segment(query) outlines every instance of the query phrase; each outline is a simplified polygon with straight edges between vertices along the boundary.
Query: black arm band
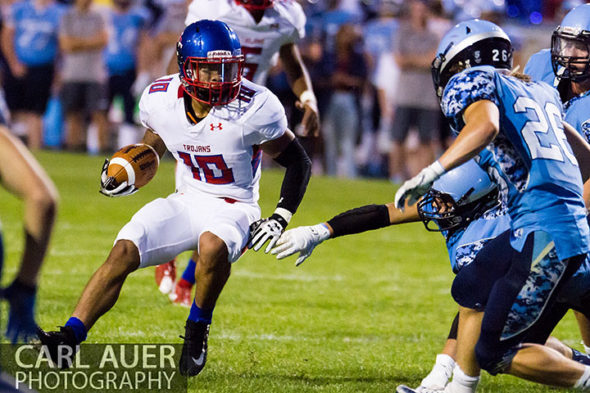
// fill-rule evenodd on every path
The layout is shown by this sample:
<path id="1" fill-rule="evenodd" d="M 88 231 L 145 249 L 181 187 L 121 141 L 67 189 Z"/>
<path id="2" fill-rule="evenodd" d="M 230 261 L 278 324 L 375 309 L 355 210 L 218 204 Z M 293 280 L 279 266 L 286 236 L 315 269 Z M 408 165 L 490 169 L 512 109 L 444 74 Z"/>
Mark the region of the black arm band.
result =
<path id="1" fill-rule="evenodd" d="M 311 175 L 311 161 L 307 154 L 297 139 L 293 139 L 289 145 L 283 150 L 279 156 L 275 158 L 275 161 L 287 169 L 283 180 L 280 193 L 280 199 L 277 207 L 285 209 L 294 214 L 303 198 Z"/>
<path id="2" fill-rule="evenodd" d="M 333 238 L 339 236 L 354 234 L 385 227 L 390 225 L 389 211 L 386 205 L 375 205 L 373 204 L 349 210 L 334 217 L 327 222 L 333 230 Z"/>

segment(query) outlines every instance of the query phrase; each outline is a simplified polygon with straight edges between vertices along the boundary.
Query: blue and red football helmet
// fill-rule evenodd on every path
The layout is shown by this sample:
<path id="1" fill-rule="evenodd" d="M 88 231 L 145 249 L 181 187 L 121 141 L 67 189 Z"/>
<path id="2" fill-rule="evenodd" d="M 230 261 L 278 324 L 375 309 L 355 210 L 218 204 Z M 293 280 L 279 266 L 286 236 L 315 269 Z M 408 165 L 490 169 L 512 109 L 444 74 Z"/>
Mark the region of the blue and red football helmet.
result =
<path id="1" fill-rule="evenodd" d="M 223 21 L 201 20 L 187 26 L 183 32 L 177 44 L 177 56 L 180 78 L 184 89 L 190 96 L 198 101 L 211 105 L 223 105 L 232 101 L 238 96 L 241 85 L 244 58 L 241 52 L 241 46 L 237 35 Z"/>

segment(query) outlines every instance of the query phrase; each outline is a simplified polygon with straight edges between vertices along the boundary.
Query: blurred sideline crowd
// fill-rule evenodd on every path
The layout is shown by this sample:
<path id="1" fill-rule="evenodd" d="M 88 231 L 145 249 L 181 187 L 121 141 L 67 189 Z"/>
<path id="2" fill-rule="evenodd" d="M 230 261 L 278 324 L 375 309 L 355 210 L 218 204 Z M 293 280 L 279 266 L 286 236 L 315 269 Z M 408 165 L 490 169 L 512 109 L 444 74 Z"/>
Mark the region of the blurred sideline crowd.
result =
<path id="1" fill-rule="evenodd" d="M 539 23 L 509 18 L 504 0 L 299 0 L 307 17 L 306 36 L 298 45 L 312 80 L 321 118 L 321 137 L 303 141 L 314 163 L 313 173 L 352 178 L 358 176 L 381 177 L 400 182 L 411 177 L 435 159 L 453 137 L 441 114 L 430 76 L 430 65 L 441 37 L 457 22 L 475 17 L 492 21 L 505 28 L 516 49 L 514 64 L 523 67 L 530 55 L 549 45 L 551 33 L 565 13 L 583 1 L 553 1 Z M 137 101 L 143 90 L 151 82 L 164 74 L 185 21 L 188 0 L 73 0 L 66 2 L 51 0 L 1 0 L 1 79 L 11 118 L 11 130 L 32 149 L 61 149 L 92 154 L 108 154 L 122 146 L 140 141 L 144 131 L 137 122 Z M 295 107 L 295 98 L 278 61 L 268 76 L 267 85 L 283 102 L 292 129 L 296 134 L 301 128 L 301 114 Z"/>

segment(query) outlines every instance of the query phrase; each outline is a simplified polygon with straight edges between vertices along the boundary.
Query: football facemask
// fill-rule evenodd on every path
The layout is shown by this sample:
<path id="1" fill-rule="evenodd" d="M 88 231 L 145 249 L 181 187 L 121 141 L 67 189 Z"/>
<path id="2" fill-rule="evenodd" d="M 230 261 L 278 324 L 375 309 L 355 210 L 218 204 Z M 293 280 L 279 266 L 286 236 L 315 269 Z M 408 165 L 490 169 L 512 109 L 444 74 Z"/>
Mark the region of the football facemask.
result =
<path id="1" fill-rule="evenodd" d="M 476 200 L 469 202 L 470 196 L 475 190 L 474 188 L 470 189 L 463 197 L 456 201 L 449 194 L 432 189 L 419 201 L 417 206 L 419 215 L 427 230 L 432 231 L 448 231 L 466 227 L 471 222 L 479 218 L 487 211 L 500 204 L 497 186 L 493 191 Z"/>
<path id="2" fill-rule="evenodd" d="M 575 82 L 579 82 L 590 78 L 590 32 L 586 31 L 579 33 L 568 33 L 566 29 L 558 29 L 552 34 L 551 53 L 552 65 L 554 73 L 558 79 L 568 79 Z"/>
<path id="3" fill-rule="evenodd" d="M 239 93 L 241 82 L 243 63 L 243 56 L 201 58 L 188 57 L 183 64 L 183 70 L 184 76 L 182 79 L 184 89 L 190 96 L 198 101 L 211 105 L 224 105 L 234 100 Z"/>

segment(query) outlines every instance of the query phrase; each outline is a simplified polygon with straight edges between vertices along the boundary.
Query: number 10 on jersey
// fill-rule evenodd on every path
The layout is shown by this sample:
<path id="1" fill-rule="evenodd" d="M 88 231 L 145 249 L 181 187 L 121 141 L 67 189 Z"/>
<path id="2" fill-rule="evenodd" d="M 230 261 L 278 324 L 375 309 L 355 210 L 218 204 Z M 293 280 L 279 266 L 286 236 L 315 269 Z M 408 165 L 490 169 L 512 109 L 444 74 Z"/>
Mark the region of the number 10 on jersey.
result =
<path id="1" fill-rule="evenodd" d="M 198 155 L 194 155 L 184 152 L 178 152 L 179 156 L 190 169 L 194 179 L 207 182 L 207 183 L 220 185 L 234 183 L 234 177 L 232 169 L 228 167 L 224 160 L 222 155 L 214 155 L 208 156 Z"/>

